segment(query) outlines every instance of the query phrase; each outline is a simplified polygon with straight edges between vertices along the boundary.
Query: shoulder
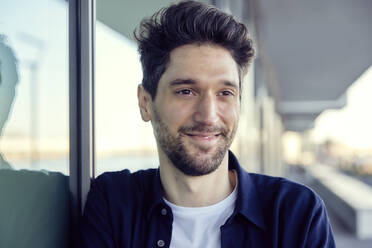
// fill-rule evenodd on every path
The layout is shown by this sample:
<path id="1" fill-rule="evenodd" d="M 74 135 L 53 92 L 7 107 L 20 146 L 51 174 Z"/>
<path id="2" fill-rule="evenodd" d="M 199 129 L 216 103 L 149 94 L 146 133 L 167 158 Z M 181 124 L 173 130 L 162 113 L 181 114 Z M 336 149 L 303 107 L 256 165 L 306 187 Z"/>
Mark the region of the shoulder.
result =
<path id="1" fill-rule="evenodd" d="M 140 170 L 133 173 L 130 170 L 126 169 L 121 171 L 107 172 L 103 173 L 93 180 L 93 184 L 94 183 L 102 185 L 109 187 L 112 186 L 128 186 L 128 184 L 137 183 L 144 180 L 149 179 L 155 176 L 156 170 L 157 169 L 154 169 Z"/>
<path id="2" fill-rule="evenodd" d="M 266 222 L 271 227 L 270 231 L 282 237 L 284 247 L 335 247 L 332 231 L 324 202 L 313 190 L 306 186 L 289 180 L 284 178 L 254 174 L 250 174 L 251 180 L 259 195 Z"/>
<path id="3" fill-rule="evenodd" d="M 91 191 L 99 191 L 109 197 L 111 196 L 114 197 L 119 194 L 123 194 L 128 195 L 132 193 L 138 193 L 142 192 L 147 191 L 150 186 L 150 182 L 152 182 L 156 174 L 156 169 L 139 170 L 133 173 L 126 169 L 125 170 L 113 172 L 106 172 L 102 174 L 92 181 Z"/>
<path id="4" fill-rule="evenodd" d="M 271 204 L 284 209 L 287 208 L 292 209 L 300 208 L 303 210 L 307 209 L 322 208 L 324 204 L 321 198 L 310 188 L 302 184 L 280 177 L 275 177 L 264 175 L 259 174 L 249 173 L 251 180 L 259 194 L 262 201 L 266 204 L 270 203 Z"/>
<path id="5" fill-rule="evenodd" d="M 52 186 L 60 186 L 67 189 L 66 185 L 68 185 L 68 177 L 59 172 L 52 172 L 44 170 L 38 171 L 29 170 L 21 169 L 23 170 L 4 169 L 0 169 L 0 180 L 2 184 L 5 188 L 10 186 L 12 189 L 19 188 L 24 188 L 29 190 L 39 188 L 43 188 L 43 192 L 48 192 L 48 190 L 56 190 Z"/>

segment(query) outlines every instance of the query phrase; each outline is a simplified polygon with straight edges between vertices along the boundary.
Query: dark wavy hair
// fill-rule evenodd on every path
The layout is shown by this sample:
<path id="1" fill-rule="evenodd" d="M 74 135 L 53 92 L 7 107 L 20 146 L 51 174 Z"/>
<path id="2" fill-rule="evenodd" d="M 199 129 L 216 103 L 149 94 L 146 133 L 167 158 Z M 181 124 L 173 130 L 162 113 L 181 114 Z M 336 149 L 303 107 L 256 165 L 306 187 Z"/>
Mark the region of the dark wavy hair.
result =
<path id="1" fill-rule="evenodd" d="M 183 1 L 161 9 L 149 18 L 143 19 L 138 29 L 134 29 L 134 36 L 137 41 L 142 65 L 143 75 L 142 85 L 150 94 L 153 100 L 155 99 L 158 83 L 168 64 L 171 51 L 180 46 L 188 44 L 202 44 L 206 43 L 219 45 L 227 49 L 231 54 L 238 66 L 239 76 L 239 84 L 241 87 L 241 79 L 254 56 L 254 51 L 252 41 L 249 37 L 247 29 L 245 25 L 235 20 L 232 16 L 225 13 L 213 6 L 194 1 Z"/>

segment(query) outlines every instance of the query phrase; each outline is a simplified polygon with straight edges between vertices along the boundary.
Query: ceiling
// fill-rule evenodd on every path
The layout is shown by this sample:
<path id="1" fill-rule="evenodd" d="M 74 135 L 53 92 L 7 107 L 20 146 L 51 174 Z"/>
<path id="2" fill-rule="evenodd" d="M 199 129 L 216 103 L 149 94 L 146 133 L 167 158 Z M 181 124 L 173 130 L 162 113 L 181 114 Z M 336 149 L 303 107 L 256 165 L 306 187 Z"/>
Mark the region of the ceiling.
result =
<path id="1" fill-rule="evenodd" d="M 149 17 L 162 7 L 165 7 L 176 1 L 166 0 L 138 0 L 134 1 L 126 0 L 96 0 L 96 11 L 97 19 L 104 24 L 108 26 L 119 33 L 130 39 L 133 39 L 133 32 L 136 27 L 141 21 L 145 17 Z M 200 1 L 201 2 L 209 3 L 209 0 Z"/>
<path id="2" fill-rule="evenodd" d="M 348 87 L 366 70 L 372 65 L 372 1 L 366 0 L 283 0 L 279 1 L 271 0 L 260 0 L 257 5 L 258 19 L 257 28 L 260 38 L 260 47 L 263 52 L 265 72 L 273 74 L 272 78 L 276 79 L 278 86 L 275 93 L 278 100 L 277 109 L 282 116 L 287 129 L 301 131 L 312 126 L 312 120 L 324 110 L 328 108 L 340 108 L 346 103 L 344 94 Z"/>

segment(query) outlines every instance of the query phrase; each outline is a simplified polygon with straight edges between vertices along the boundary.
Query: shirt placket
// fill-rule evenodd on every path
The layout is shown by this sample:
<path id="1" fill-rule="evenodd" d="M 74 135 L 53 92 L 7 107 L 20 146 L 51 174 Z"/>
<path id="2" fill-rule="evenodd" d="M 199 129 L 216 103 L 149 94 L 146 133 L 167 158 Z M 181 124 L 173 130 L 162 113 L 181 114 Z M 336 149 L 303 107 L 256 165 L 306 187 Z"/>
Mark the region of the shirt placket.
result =
<path id="1" fill-rule="evenodd" d="M 169 248 L 171 239 L 172 227 L 173 216 L 171 210 L 168 206 L 163 205 L 159 205 L 154 212 L 153 216 L 152 214 L 150 233 L 150 237 L 147 248 L 148 247 L 154 248 Z"/>

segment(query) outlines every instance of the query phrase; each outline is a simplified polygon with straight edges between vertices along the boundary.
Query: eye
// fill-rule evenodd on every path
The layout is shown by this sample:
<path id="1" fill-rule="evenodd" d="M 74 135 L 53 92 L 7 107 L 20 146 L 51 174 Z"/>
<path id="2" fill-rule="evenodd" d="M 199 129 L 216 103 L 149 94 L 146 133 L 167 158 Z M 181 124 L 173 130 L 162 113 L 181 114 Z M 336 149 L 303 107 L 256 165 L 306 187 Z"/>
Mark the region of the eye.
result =
<path id="1" fill-rule="evenodd" d="M 189 89 L 181 89 L 183 90 L 178 90 L 177 89 L 176 94 L 181 95 L 191 95 L 192 93 L 193 92 Z"/>
<path id="2" fill-rule="evenodd" d="M 218 94 L 221 96 L 234 96 L 235 95 L 232 91 L 226 90 L 222 91 Z"/>

